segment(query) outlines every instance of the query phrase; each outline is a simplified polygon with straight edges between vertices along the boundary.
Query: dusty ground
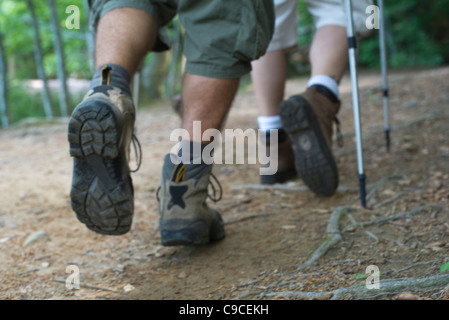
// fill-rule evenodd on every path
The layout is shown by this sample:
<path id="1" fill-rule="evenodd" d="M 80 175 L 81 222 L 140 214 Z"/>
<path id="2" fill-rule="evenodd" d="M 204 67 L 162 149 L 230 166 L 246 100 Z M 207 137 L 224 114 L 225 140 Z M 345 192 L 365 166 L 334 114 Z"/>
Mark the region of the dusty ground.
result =
<path id="1" fill-rule="evenodd" d="M 274 291 L 327 291 L 365 282 L 363 276 L 368 265 L 378 265 L 383 279 L 423 278 L 440 274 L 440 266 L 449 261 L 449 80 L 449 68 L 435 70 L 390 73 L 392 145 L 390 154 L 385 152 L 379 74 L 364 74 L 360 77 L 365 168 L 369 194 L 369 210 L 360 209 L 349 78 L 345 80 L 342 86 L 343 105 L 339 115 L 345 137 L 345 147 L 334 149 L 340 173 L 340 189 L 331 199 L 323 199 L 306 190 L 297 191 L 276 189 L 258 190 L 238 186 L 258 183 L 258 167 L 254 165 L 217 165 L 214 170 L 224 189 L 223 199 L 216 204 L 227 223 L 225 241 L 202 247 L 161 247 L 158 229 L 157 201 L 155 195 L 159 180 L 162 156 L 168 151 L 170 131 L 178 127 L 178 119 L 167 103 L 139 111 L 138 134 L 143 147 L 143 164 L 141 170 L 133 175 L 136 193 L 133 229 L 126 236 L 114 237 L 94 234 L 78 222 L 69 205 L 72 163 L 68 150 L 65 123 L 22 127 L 0 132 L 0 299 L 282 299 Z M 331 249 L 315 264 L 300 271 L 295 271 L 327 238 L 326 229 L 331 213 L 339 206 L 353 206 L 351 212 L 340 219 L 342 241 Z M 227 122 L 227 128 L 255 128 L 257 111 L 254 102 L 254 95 L 250 88 L 238 94 Z M 371 293 L 372 299 L 396 299 L 403 291 L 413 291 L 414 298 L 433 299 L 448 299 L 448 288 L 416 290 L 411 288 L 388 294 Z M 411 216 L 365 227 L 344 229 L 354 220 L 361 222 L 408 211 L 426 204 L 438 205 Z M 78 290 L 68 290 L 65 285 L 68 265 L 78 265 L 82 287 Z M 288 81 L 287 95 L 299 92 L 304 88 L 305 79 Z M 41 230 L 46 237 L 24 246 L 27 237 Z M 302 186 L 301 180 L 287 185 L 292 188 Z"/>

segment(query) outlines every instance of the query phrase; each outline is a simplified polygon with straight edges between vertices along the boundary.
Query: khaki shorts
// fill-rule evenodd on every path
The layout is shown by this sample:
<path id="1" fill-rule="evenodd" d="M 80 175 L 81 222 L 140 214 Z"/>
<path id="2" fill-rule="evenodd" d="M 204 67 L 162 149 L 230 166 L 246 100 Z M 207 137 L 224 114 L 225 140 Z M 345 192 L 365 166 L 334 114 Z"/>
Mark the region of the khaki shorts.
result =
<path id="1" fill-rule="evenodd" d="M 280 50 L 290 48 L 297 45 L 298 37 L 298 0 L 274 0 L 276 17 L 275 28 L 275 32 L 268 48 L 267 51 Z M 346 14 L 344 8 L 344 4 L 343 0 L 304 0 L 307 5 L 309 13 L 313 16 L 315 27 L 317 29 L 329 25 L 334 25 L 346 27 Z M 354 25 L 355 31 L 360 34 L 369 32 L 365 24 L 368 15 L 365 13 L 367 6 L 372 5 L 372 0 L 357 0 L 352 2 Z"/>
<path id="2" fill-rule="evenodd" d="M 238 78 L 251 71 L 251 61 L 256 60 L 265 53 L 274 31 L 274 13 L 273 0 L 134 0 L 89 0 L 90 14 L 89 21 L 91 30 L 95 32 L 98 22 L 104 14 L 112 10 L 125 7 L 136 8 L 149 12 L 156 20 L 161 31 L 178 13 L 180 21 L 184 28 L 184 54 L 186 58 L 185 72 L 212 78 Z M 163 32 L 160 33 L 153 51 L 163 51 L 169 48 L 163 36 Z"/>

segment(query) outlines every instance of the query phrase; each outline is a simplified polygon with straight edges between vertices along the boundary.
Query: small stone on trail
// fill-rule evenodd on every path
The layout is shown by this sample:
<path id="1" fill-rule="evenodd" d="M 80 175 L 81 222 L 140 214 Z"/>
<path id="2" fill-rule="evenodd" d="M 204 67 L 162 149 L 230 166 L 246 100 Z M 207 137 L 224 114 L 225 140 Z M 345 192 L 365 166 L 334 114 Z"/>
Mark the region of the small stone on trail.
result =
<path id="1" fill-rule="evenodd" d="M 395 300 L 421 300 L 421 298 L 417 295 L 411 292 L 404 292 L 397 295 L 392 299 Z"/>
<path id="2" fill-rule="evenodd" d="M 130 284 L 126 284 L 128 285 L 125 285 L 123 289 L 125 293 L 126 292 L 129 292 L 135 289 L 135 287 Z"/>
<path id="3" fill-rule="evenodd" d="M 119 273 L 123 273 L 125 271 L 125 267 L 122 265 L 120 264 L 118 265 L 114 268 L 113 269 L 114 272 Z"/>

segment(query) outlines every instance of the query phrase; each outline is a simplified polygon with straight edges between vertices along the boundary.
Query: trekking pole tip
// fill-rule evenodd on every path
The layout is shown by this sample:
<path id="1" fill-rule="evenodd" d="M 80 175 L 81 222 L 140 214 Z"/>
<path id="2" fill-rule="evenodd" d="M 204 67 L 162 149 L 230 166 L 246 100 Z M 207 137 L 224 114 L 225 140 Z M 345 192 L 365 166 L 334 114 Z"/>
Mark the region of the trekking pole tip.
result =
<path id="1" fill-rule="evenodd" d="M 361 202 L 361 206 L 366 209 L 366 187 L 365 182 L 366 184 L 366 178 L 365 174 L 359 174 L 359 186 Z"/>

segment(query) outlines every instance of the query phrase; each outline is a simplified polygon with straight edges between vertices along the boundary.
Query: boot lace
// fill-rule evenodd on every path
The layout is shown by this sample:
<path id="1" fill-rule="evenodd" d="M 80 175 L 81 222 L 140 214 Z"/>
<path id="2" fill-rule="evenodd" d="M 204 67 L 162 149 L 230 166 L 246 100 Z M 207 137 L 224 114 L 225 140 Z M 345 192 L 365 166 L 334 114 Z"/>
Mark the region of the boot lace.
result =
<path id="1" fill-rule="evenodd" d="M 215 203 L 221 200 L 222 199 L 223 191 L 221 183 L 219 181 L 213 173 L 210 173 L 210 177 L 213 178 L 209 180 L 209 185 L 207 186 L 212 188 L 208 188 L 208 192 L 207 197 L 212 201 Z M 156 191 L 156 198 L 159 203 L 160 199 L 159 195 L 161 188 L 161 186 L 159 186 Z"/>
<path id="2" fill-rule="evenodd" d="M 136 135 L 133 133 L 131 141 L 132 141 L 132 143 L 137 164 L 135 169 L 131 170 L 129 170 L 133 173 L 137 172 L 140 168 L 142 161 L 142 150 L 141 145 Z"/>

